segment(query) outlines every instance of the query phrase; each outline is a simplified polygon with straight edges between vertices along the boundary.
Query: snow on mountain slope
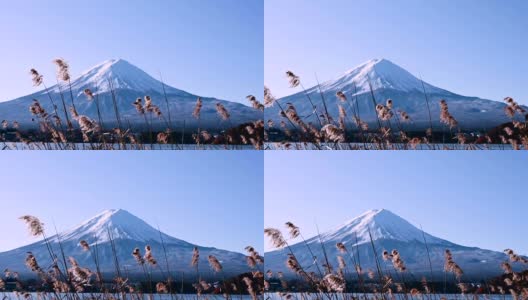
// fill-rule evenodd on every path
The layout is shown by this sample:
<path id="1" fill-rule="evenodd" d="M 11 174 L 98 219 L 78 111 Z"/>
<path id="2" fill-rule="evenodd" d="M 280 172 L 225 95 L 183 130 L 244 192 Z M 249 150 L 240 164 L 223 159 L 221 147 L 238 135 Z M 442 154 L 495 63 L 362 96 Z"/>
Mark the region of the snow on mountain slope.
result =
<path id="1" fill-rule="evenodd" d="M 328 241 L 343 242 L 348 241 L 356 244 L 356 235 L 357 235 L 357 244 L 370 243 L 369 229 L 373 240 L 384 239 L 390 239 L 404 242 L 423 241 L 422 231 L 417 228 L 402 218 L 385 209 L 376 209 L 368 211 L 361 215 L 343 224 L 332 230 L 321 235 L 324 240 Z M 444 241 L 430 235 L 426 234 L 426 238 L 429 242 L 438 243 L 443 243 Z"/>
<path id="2" fill-rule="evenodd" d="M 112 59 L 103 62 L 82 73 L 79 77 L 72 82 L 72 89 L 76 91 L 80 96 L 87 87 L 99 93 L 111 92 L 111 88 L 118 89 L 125 89 L 139 91 L 159 90 L 162 86 L 161 82 L 155 79 L 145 72 L 127 61 L 122 59 Z M 165 87 L 172 92 L 178 92 L 184 95 L 192 95 L 174 88 L 167 86 Z M 65 83 L 60 84 L 62 90 L 66 90 L 70 87 Z M 59 88 L 55 86 L 52 91 L 59 92 Z"/>
<path id="3" fill-rule="evenodd" d="M 77 242 L 81 240 L 87 240 L 91 245 L 104 243 L 109 241 L 109 236 L 108 232 L 109 230 L 113 239 L 126 239 L 144 242 L 148 242 L 154 240 L 159 240 L 160 232 L 139 218 L 122 209 L 112 209 L 104 211 L 74 228 L 64 232 L 59 235 L 61 241 L 70 241 Z M 172 241 L 177 240 L 163 233 L 163 239 Z M 52 241 L 58 241 L 58 237 L 54 237 Z M 176 241 L 183 242 L 178 240 Z"/>
<path id="4" fill-rule="evenodd" d="M 505 103 L 473 97 L 462 96 L 430 84 L 421 80 L 401 67 L 386 59 L 372 59 L 348 71 L 337 79 L 321 83 L 320 87 L 315 86 L 288 96 L 278 99 L 281 104 L 292 103 L 300 116 L 307 116 L 306 121 L 319 125 L 312 113 L 313 109 L 307 98 L 310 97 L 316 106 L 320 115 L 323 111 L 322 93 L 326 101 L 329 114 L 336 119 L 339 114 L 338 109 L 340 103 L 335 94 L 340 91 L 346 95 L 349 103 L 359 107 L 360 118 L 370 124 L 372 128 L 377 128 L 377 120 L 369 83 L 370 83 L 376 102 L 385 104 L 387 99 L 393 99 L 393 112 L 403 111 L 407 112 L 411 118 L 411 122 L 403 125 L 407 129 L 421 129 L 429 128 L 429 114 L 424 93 L 424 88 L 427 95 L 432 117 L 433 129 L 438 130 L 444 130 L 446 126 L 440 123 L 440 100 L 445 99 L 449 107 L 449 111 L 457 120 L 462 129 L 486 129 L 510 121 L 504 112 Z M 265 118 L 280 121 L 279 109 L 276 105 L 265 110 Z M 344 107 L 348 115 L 352 115 L 351 106 L 345 104 Z M 346 126 L 350 129 L 357 129 L 351 122 Z"/>
<path id="5" fill-rule="evenodd" d="M 138 274 L 143 271 L 131 254 L 136 246 L 144 255 L 144 247 L 150 245 L 154 256 L 160 264 L 165 265 L 165 251 L 172 272 L 184 272 L 189 273 L 186 277 L 193 277 L 196 271 L 190 265 L 194 247 L 198 247 L 200 252 L 199 269 L 203 276 L 213 276 L 208 263 L 207 256 L 214 255 L 222 263 L 224 271 L 227 276 L 236 275 L 249 271 L 246 261 L 246 257 L 241 253 L 204 246 L 196 245 L 168 235 L 154 228 L 139 218 L 122 209 L 114 209 L 104 211 L 71 229 L 49 237 L 48 241 L 60 264 L 61 262 L 61 248 L 64 252 L 66 257 L 72 256 L 83 266 L 95 270 L 94 260 L 90 251 L 84 251 L 78 243 L 83 239 L 89 244 L 91 249 L 97 253 L 101 270 L 105 273 L 113 273 L 116 267 L 114 257 L 118 258 L 119 269 L 125 267 L 130 274 Z M 45 241 L 39 241 L 32 244 L 8 251 L 0 253 L 0 267 L 26 274 L 30 272 L 24 264 L 27 252 L 32 252 L 42 267 L 47 267 L 53 265 Z M 155 276 L 162 275 L 161 269 L 154 267 L 153 272 Z M 203 227 L 204 231 L 215 231 Z"/>
<path id="6" fill-rule="evenodd" d="M 348 71 L 341 77 L 335 80 L 326 82 L 320 85 L 323 91 L 333 91 L 338 90 L 345 91 L 355 84 L 358 95 L 359 94 L 370 92 L 369 77 L 373 90 L 384 89 L 391 89 L 406 92 L 419 91 L 423 91 L 422 84 L 420 80 L 404 69 L 398 66 L 386 59 L 372 59 Z M 431 93 L 440 92 L 448 92 L 428 84 L 424 83 L 426 90 Z M 351 95 L 356 94 L 356 90 L 350 90 Z"/>
<path id="7" fill-rule="evenodd" d="M 284 264 L 291 249 L 303 267 L 310 271 L 316 271 L 314 260 L 321 266 L 325 261 L 325 254 L 332 266 L 337 267 L 337 256 L 341 255 L 348 260 L 348 255 L 340 253 L 336 247 L 336 243 L 343 243 L 349 251 L 360 258 L 361 266 L 364 270 L 376 268 L 376 257 L 373 250 L 373 243 L 378 255 L 377 260 L 383 261 L 381 255 L 384 250 L 390 251 L 394 249 L 398 250 L 410 273 L 414 275 L 427 274 L 429 270 L 428 256 L 430 256 L 433 269 L 436 275 L 443 273 L 444 260 L 444 253 L 447 248 L 452 252 L 454 260 L 461 266 L 465 273 L 466 278 L 477 278 L 481 279 L 486 276 L 493 276 L 501 273 L 500 264 L 507 259 L 505 253 L 471 247 L 462 246 L 434 236 L 424 232 L 397 215 L 385 209 L 378 209 L 369 211 L 333 229 L 306 240 L 306 244 L 302 242 L 291 245 L 287 248 L 271 251 L 265 253 L 265 268 L 270 269 L 274 272 L 282 271 L 290 277 L 293 275 Z M 315 258 L 309 253 L 308 246 L 314 254 Z M 388 263 L 390 268 L 390 262 L 383 262 L 383 266 Z M 347 261 L 348 264 L 353 265 L 353 261 Z"/>
<path id="8" fill-rule="evenodd" d="M 163 115 L 167 117 L 169 108 L 174 128 L 198 126 L 198 122 L 192 115 L 198 96 L 170 86 L 154 78 L 139 68 L 122 59 L 112 59 L 99 64 L 84 72 L 79 76 L 71 80 L 71 94 L 69 84 L 63 82 L 49 87 L 49 96 L 44 90 L 12 100 L 0 103 L 0 120 L 18 121 L 22 128 L 38 126 L 29 112 L 29 107 L 36 98 L 46 110 L 51 114 L 54 110 L 49 97 L 51 97 L 57 107 L 59 117 L 65 120 L 65 111 L 61 100 L 64 96 L 67 114 L 71 105 L 71 95 L 76 108 L 79 113 L 97 119 L 98 114 L 95 100 L 90 101 L 84 94 L 84 89 L 90 89 L 100 105 L 100 111 L 104 123 L 108 126 L 116 126 L 116 108 L 122 120 L 130 124 L 131 128 L 146 127 L 144 117 L 137 112 L 133 104 L 136 99 L 151 96 L 154 104 L 160 108 Z M 199 127 L 225 128 L 227 124 L 220 121 L 216 111 L 216 104 L 221 102 L 231 115 L 230 122 L 233 126 L 243 123 L 255 121 L 263 118 L 263 113 L 241 103 L 208 97 L 201 97 L 203 102 Z M 162 119 L 154 117 L 152 121 L 152 126 L 157 129 L 165 129 L 167 123 Z M 167 94 L 168 104 L 164 101 Z M 115 91 L 115 98 L 111 91 Z"/>

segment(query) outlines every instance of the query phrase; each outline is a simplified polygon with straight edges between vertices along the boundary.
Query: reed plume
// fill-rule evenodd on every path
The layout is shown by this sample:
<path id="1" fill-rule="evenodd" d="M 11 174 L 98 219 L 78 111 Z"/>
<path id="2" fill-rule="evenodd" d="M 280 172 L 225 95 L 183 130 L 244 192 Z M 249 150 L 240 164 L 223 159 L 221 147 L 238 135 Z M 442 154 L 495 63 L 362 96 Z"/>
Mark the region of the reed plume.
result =
<path id="1" fill-rule="evenodd" d="M 442 99 L 440 102 L 441 111 L 440 112 L 440 121 L 445 124 L 452 128 L 456 127 L 458 124 L 457 120 L 450 114 L 446 100 Z"/>
<path id="2" fill-rule="evenodd" d="M 137 98 L 133 103 L 133 104 L 136 109 L 136 110 L 138 113 L 143 115 L 145 112 L 145 110 L 142 103 L 142 99 L 141 98 Z"/>
<path id="3" fill-rule="evenodd" d="M 347 97 L 346 96 L 342 91 L 338 91 L 337 93 L 336 91 L 336 96 L 340 101 L 344 103 L 345 102 L 347 101 Z"/>
<path id="4" fill-rule="evenodd" d="M 326 287 L 331 291 L 338 292 L 343 292 L 345 288 L 346 284 L 343 278 L 333 274 L 326 274 L 324 278 L 324 282 Z"/>
<path id="5" fill-rule="evenodd" d="M 393 116 L 392 109 L 387 106 L 381 104 L 377 104 L 376 106 L 376 110 L 378 115 L 378 118 L 383 121 L 385 121 L 390 120 Z"/>
<path id="6" fill-rule="evenodd" d="M 287 245 L 287 244 L 282 234 L 278 229 L 272 228 L 266 228 L 264 231 L 265 235 L 269 237 L 271 242 L 274 246 L 276 248 L 282 248 Z"/>
<path id="7" fill-rule="evenodd" d="M 157 262 L 152 253 L 152 250 L 150 246 L 148 245 L 146 246 L 145 247 L 145 251 L 144 260 L 149 263 L 149 264 L 153 266 L 157 265 Z"/>
<path id="8" fill-rule="evenodd" d="M 88 100 L 90 100 L 90 101 L 94 99 L 94 97 L 93 93 L 90 89 L 86 89 L 85 88 L 84 93 Z"/>
<path id="9" fill-rule="evenodd" d="M 169 292 L 169 290 L 166 284 L 162 282 L 158 282 L 156 285 L 156 292 L 159 293 L 165 294 Z"/>
<path id="10" fill-rule="evenodd" d="M 251 103 L 253 108 L 259 110 L 264 111 L 264 105 L 259 102 L 256 98 L 256 97 L 252 95 L 249 95 L 245 98 Z"/>
<path id="11" fill-rule="evenodd" d="M 451 251 L 448 249 L 446 249 L 444 255 L 445 259 L 444 270 L 447 272 L 453 273 L 459 281 L 463 274 L 463 270 L 460 267 L 453 259 Z"/>
<path id="12" fill-rule="evenodd" d="M 29 251 L 25 261 L 26 266 L 32 271 L 35 272 L 42 272 L 42 270 L 37 262 L 37 261 L 33 253 L 30 252 Z"/>
<path id="13" fill-rule="evenodd" d="M 254 267 L 258 264 L 264 264 L 264 257 L 259 254 L 252 246 L 248 246 L 244 249 L 248 252 L 247 261 L 248 265 L 252 268 Z"/>
<path id="14" fill-rule="evenodd" d="M 26 215 L 19 218 L 19 219 L 23 220 L 26 224 L 27 225 L 31 235 L 34 236 L 44 235 L 44 224 L 36 217 L 30 215 Z"/>
<path id="15" fill-rule="evenodd" d="M 264 103 L 265 107 L 271 107 L 275 103 L 276 99 L 272 94 L 270 90 L 267 86 L 264 86 Z"/>
<path id="16" fill-rule="evenodd" d="M 216 109 L 218 114 L 222 120 L 228 120 L 230 117 L 230 115 L 226 108 L 220 103 L 217 103 L 216 105 Z"/>
<path id="17" fill-rule="evenodd" d="M 336 245 L 336 248 L 342 253 L 346 253 L 347 251 L 346 247 L 345 246 L 342 242 L 338 242 Z"/>
<path id="18" fill-rule="evenodd" d="M 135 248 L 133 252 L 132 251 L 132 256 L 136 259 L 137 263 L 142 266 L 145 264 L 145 261 L 141 254 L 140 250 L 139 248 Z"/>
<path id="19" fill-rule="evenodd" d="M 243 276 L 243 280 L 246 285 L 247 289 L 251 296 L 253 300 L 256 300 L 257 298 L 257 294 L 253 288 L 253 282 L 249 277 L 245 276 L 244 278 Z"/>
<path id="20" fill-rule="evenodd" d="M 383 259 L 387 260 L 391 260 L 393 264 L 393 267 L 400 272 L 402 272 L 406 271 L 406 267 L 402 259 L 401 259 L 399 251 L 398 252 L 396 249 L 392 250 L 390 254 L 386 251 L 383 252 Z"/>
<path id="21" fill-rule="evenodd" d="M 65 82 L 68 82 L 70 79 L 69 64 L 62 58 L 58 58 L 52 61 L 57 67 L 57 77 L 61 80 Z"/>
<path id="22" fill-rule="evenodd" d="M 221 264 L 215 256 L 211 255 L 209 255 L 208 258 L 209 263 L 212 269 L 216 272 L 220 272 L 222 269 L 223 268 Z"/>
<path id="23" fill-rule="evenodd" d="M 90 246 L 89 246 L 88 242 L 84 241 L 86 240 L 81 240 L 79 244 L 80 244 L 80 245 L 84 251 L 88 251 L 90 250 Z"/>
<path id="24" fill-rule="evenodd" d="M 505 248 L 504 253 L 507 254 L 511 262 L 519 262 L 523 263 L 528 264 L 528 259 L 519 255 L 518 255 L 511 249 L 506 249 Z"/>
<path id="25" fill-rule="evenodd" d="M 199 259 L 199 249 L 196 247 L 194 247 L 193 252 L 193 254 L 191 262 L 191 266 L 197 267 Z"/>
<path id="26" fill-rule="evenodd" d="M 196 102 L 195 107 L 192 114 L 195 119 L 199 119 L 200 118 L 200 114 L 202 107 L 202 99 L 199 97 L 198 97 Z"/>
<path id="27" fill-rule="evenodd" d="M 159 132 L 157 135 L 156 139 L 158 143 L 163 144 L 167 144 L 169 140 L 169 134 L 165 132 Z"/>
<path id="28" fill-rule="evenodd" d="M 292 222 L 286 222 L 285 224 L 290 234 L 290 236 L 292 239 L 296 238 L 300 235 L 300 231 L 299 227 L 295 226 Z"/>
<path id="29" fill-rule="evenodd" d="M 507 105 L 505 108 L 505 113 L 511 118 L 513 118 L 514 117 L 516 113 L 522 113 L 520 114 L 527 112 L 511 97 L 507 97 L 503 100 L 505 101 Z"/>
<path id="30" fill-rule="evenodd" d="M 33 101 L 29 108 L 29 112 L 30 111 L 32 115 L 38 115 L 44 118 L 48 117 L 47 116 L 46 110 L 41 106 L 39 101 L 37 99 L 33 99 Z"/>
<path id="31" fill-rule="evenodd" d="M 32 78 L 33 85 L 36 86 L 40 86 L 43 82 L 43 75 L 39 74 L 39 72 L 35 69 L 32 68 L 30 71 L 30 74 Z"/>
<path id="32" fill-rule="evenodd" d="M 321 130 L 321 134 L 326 137 L 329 141 L 336 142 L 344 142 L 345 140 L 344 131 L 341 129 L 332 124 L 327 124 L 323 126 Z"/>
<path id="33" fill-rule="evenodd" d="M 289 82 L 291 88 L 295 88 L 295 87 L 299 86 L 300 82 L 300 80 L 299 76 L 295 75 L 293 72 L 288 70 L 287 72 L 286 70 L 286 76 Z"/>

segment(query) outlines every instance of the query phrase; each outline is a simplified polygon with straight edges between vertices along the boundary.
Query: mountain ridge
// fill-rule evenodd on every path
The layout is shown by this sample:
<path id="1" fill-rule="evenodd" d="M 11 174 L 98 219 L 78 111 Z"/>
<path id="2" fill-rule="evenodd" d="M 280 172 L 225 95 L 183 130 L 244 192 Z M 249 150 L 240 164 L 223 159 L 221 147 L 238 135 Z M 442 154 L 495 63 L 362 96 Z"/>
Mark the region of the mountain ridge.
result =
<path id="1" fill-rule="evenodd" d="M 159 107 L 163 115 L 167 115 L 167 106 L 169 107 L 174 127 L 191 126 L 203 126 L 211 128 L 224 128 L 227 124 L 219 119 L 216 109 L 216 104 L 221 103 L 230 113 L 230 123 L 239 124 L 255 121 L 262 118 L 263 113 L 247 105 L 237 102 L 196 95 L 173 87 L 156 79 L 136 66 L 121 58 L 104 61 L 85 71 L 71 80 L 71 93 L 70 95 L 70 83 L 62 82 L 30 94 L 0 103 L 0 119 L 6 120 L 10 122 L 17 121 L 22 128 L 36 128 L 38 124 L 28 110 L 34 99 L 38 100 L 49 114 L 54 111 L 49 98 L 51 97 L 57 107 L 59 117 L 65 119 L 65 114 L 61 99 L 65 102 L 68 115 L 71 104 L 71 94 L 75 105 L 78 113 L 96 119 L 97 115 L 96 101 L 99 102 L 103 123 L 113 126 L 117 123 L 115 114 L 117 109 L 121 119 L 126 120 L 134 127 L 144 127 L 145 118 L 136 111 L 133 103 L 136 99 L 151 96 L 153 103 Z M 203 103 L 200 122 L 191 116 L 199 96 Z M 163 129 L 167 126 L 166 121 L 159 118 L 152 118 L 152 126 L 157 129 Z M 95 100 L 89 100 L 84 93 L 85 89 L 90 89 L 95 96 Z"/>
<path id="2" fill-rule="evenodd" d="M 500 264 L 507 259 L 506 254 L 496 251 L 460 245 L 424 232 L 401 217 L 385 209 L 368 211 L 337 226 L 316 236 L 306 239 L 306 244 L 302 242 L 292 244 L 286 249 L 279 249 L 265 252 L 266 268 L 271 269 L 275 272 L 281 271 L 290 276 L 294 275 L 284 265 L 290 248 L 302 266 L 309 267 L 314 264 L 314 260 L 322 263 L 323 257 L 328 257 L 331 265 L 338 266 L 337 256 L 342 255 L 336 247 L 336 243 L 343 243 L 350 253 L 354 253 L 360 257 L 362 269 L 375 269 L 376 261 L 372 247 L 374 247 L 379 256 L 378 260 L 382 261 L 381 253 L 385 250 L 389 251 L 397 249 L 410 272 L 415 275 L 426 274 L 430 271 L 428 260 L 430 255 L 434 273 L 437 275 L 443 272 L 445 250 L 449 249 L 452 253 L 454 259 L 463 269 L 467 278 L 477 278 L 481 276 L 493 276 L 501 274 Z M 316 259 L 308 252 L 308 246 L 314 255 Z M 321 242 L 326 250 L 322 251 Z M 372 243 L 369 237 L 372 236 Z"/>
<path id="3" fill-rule="evenodd" d="M 318 125 L 312 107 L 307 99 L 309 96 L 317 107 L 319 113 L 322 113 L 323 106 L 320 94 L 324 96 L 329 114 L 336 119 L 339 114 L 338 106 L 341 102 L 336 96 L 336 92 L 344 92 L 350 104 L 358 105 L 360 119 L 373 126 L 377 124 L 376 112 L 370 88 L 371 84 L 376 102 L 384 104 L 387 99 L 393 99 L 393 112 L 404 111 L 411 117 L 411 121 L 403 125 L 405 129 L 423 130 L 430 127 L 429 114 L 425 98 L 424 89 L 427 95 L 432 117 L 433 129 L 438 130 L 446 129 L 439 117 L 441 109 L 439 104 L 441 99 L 446 100 L 450 112 L 457 120 L 461 129 L 489 129 L 510 121 L 504 112 L 506 104 L 502 102 L 461 95 L 435 86 L 418 78 L 403 68 L 387 59 L 382 58 L 369 60 L 347 71 L 337 78 L 325 81 L 320 84 L 281 98 L 277 99 L 281 104 L 292 103 L 300 116 L 305 116 L 307 121 Z M 280 122 L 279 109 L 276 105 L 265 110 L 265 118 Z M 349 106 L 343 105 L 348 115 L 353 116 Z M 348 124 L 348 130 L 356 127 L 352 124 Z"/>
<path id="4" fill-rule="evenodd" d="M 80 241 L 86 241 L 90 247 L 100 255 L 100 269 L 106 273 L 114 272 L 115 268 L 114 254 L 117 257 L 121 266 L 127 266 L 127 270 L 132 273 L 141 273 L 141 269 L 131 254 L 134 248 L 139 248 L 142 253 L 146 245 L 150 246 L 154 255 L 160 263 L 165 263 L 165 250 L 172 272 L 193 272 L 190 264 L 194 247 L 198 248 L 200 252 L 199 271 L 207 274 L 211 272 L 207 259 L 208 255 L 214 255 L 222 264 L 226 275 L 236 275 L 249 271 L 244 254 L 234 251 L 224 250 L 210 246 L 200 246 L 168 235 L 151 226 L 143 220 L 123 209 L 111 209 L 102 212 L 68 230 L 63 231 L 49 237 L 45 240 L 40 240 L 33 243 L 0 253 L 0 267 L 23 273 L 31 273 L 24 264 L 27 252 L 33 253 L 41 266 L 47 266 L 52 265 L 48 249 L 48 244 L 57 256 L 63 249 L 66 256 L 72 256 L 82 265 L 95 271 L 95 267 L 91 251 L 85 251 L 80 245 Z M 162 270 L 158 268 L 152 271 L 157 274 L 161 274 Z"/>

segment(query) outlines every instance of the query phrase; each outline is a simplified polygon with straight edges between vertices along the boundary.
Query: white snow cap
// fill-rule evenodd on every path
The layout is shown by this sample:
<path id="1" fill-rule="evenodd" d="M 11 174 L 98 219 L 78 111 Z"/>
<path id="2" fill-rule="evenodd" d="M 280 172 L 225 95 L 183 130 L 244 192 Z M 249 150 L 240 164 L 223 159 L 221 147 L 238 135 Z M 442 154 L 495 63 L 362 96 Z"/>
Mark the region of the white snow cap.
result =
<path id="1" fill-rule="evenodd" d="M 110 59 L 96 65 L 88 70 L 83 72 L 80 76 L 72 80 L 72 88 L 79 95 L 83 93 L 85 88 L 91 89 L 94 94 L 108 92 L 113 88 L 114 90 L 123 89 L 128 89 L 138 91 L 148 91 L 154 89 L 162 89 L 162 83 L 134 65 L 123 59 Z M 172 92 L 181 92 L 181 91 L 166 85 L 165 87 Z M 65 83 L 60 83 L 62 90 L 67 89 L 70 87 Z M 54 92 L 59 92 L 59 87 L 54 87 Z"/>
<path id="2" fill-rule="evenodd" d="M 407 92 L 415 90 L 422 91 L 423 89 L 421 80 L 417 78 L 409 72 L 397 65 L 386 59 L 383 58 L 379 59 L 372 59 L 346 72 L 339 78 L 321 84 L 322 91 L 344 91 L 350 94 L 354 94 L 354 83 L 358 94 L 370 92 L 369 79 L 373 90 L 382 89 L 393 89 Z M 444 91 L 424 82 L 427 92 Z"/>
<path id="3" fill-rule="evenodd" d="M 61 240 L 65 241 L 72 240 L 78 242 L 83 239 L 92 244 L 96 242 L 100 243 L 109 241 L 108 231 L 110 231 L 113 240 L 124 239 L 130 239 L 138 241 L 148 241 L 154 239 L 159 239 L 159 231 L 142 220 L 123 209 L 108 209 L 82 223 L 74 228 L 60 234 Z M 168 239 L 174 239 L 165 235 L 163 235 Z"/>
<path id="4" fill-rule="evenodd" d="M 423 232 L 402 218 L 388 210 L 384 209 L 374 209 L 366 212 L 357 217 L 350 220 L 334 229 L 320 235 L 324 241 L 334 240 L 336 242 L 348 241 L 355 245 L 356 234 L 358 243 L 359 244 L 370 242 L 369 229 L 373 240 L 384 239 L 389 239 L 407 242 L 417 240 L 423 242 Z M 427 242 L 444 242 L 442 240 L 425 233 Z"/>

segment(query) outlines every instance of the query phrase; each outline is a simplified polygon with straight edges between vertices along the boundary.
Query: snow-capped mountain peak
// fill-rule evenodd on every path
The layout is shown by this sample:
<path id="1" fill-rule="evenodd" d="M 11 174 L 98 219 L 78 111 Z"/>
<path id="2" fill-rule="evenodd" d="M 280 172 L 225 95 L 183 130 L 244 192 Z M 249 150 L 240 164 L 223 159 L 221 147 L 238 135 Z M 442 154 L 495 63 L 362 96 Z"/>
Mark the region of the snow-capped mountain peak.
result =
<path id="1" fill-rule="evenodd" d="M 511 121 L 504 112 L 505 103 L 497 101 L 465 96 L 434 86 L 428 83 L 387 59 L 371 59 L 344 73 L 336 79 L 323 82 L 304 91 L 299 91 L 294 94 L 278 99 L 280 103 L 291 103 L 296 107 L 298 115 L 307 116 L 305 121 L 315 123 L 317 114 L 313 114 L 313 106 L 306 101 L 308 96 L 312 100 L 318 111 L 322 113 L 323 106 L 331 116 L 338 116 L 340 100 L 336 96 L 336 92 L 343 92 L 356 107 L 361 120 L 377 127 L 375 103 L 383 103 L 388 99 L 392 99 L 394 104 L 394 112 L 403 111 L 409 115 L 411 121 L 405 126 L 405 130 L 424 130 L 433 126 L 433 131 L 445 130 L 445 125 L 440 122 L 440 101 L 444 99 L 449 106 L 449 111 L 457 119 L 460 130 L 489 130 L 500 124 Z M 279 122 L 281 119 L 278 106 L 266 109 L 265 118 Z M 351 124 L 346 130 L 357 130 L 356 126 Z M 347 111 L 347 105 L 343 106 Z"/>
<path id="2" fill-rule="evenodd" d="M 383 58 L 379 59 L 380 58 L 376 58 L 367 61 L 345 72 L 345 74 L 350 74 L 355 72 L 359 70 L 362 70 L 366 72 L 370 71 L 374 68 L 376 64 L 383 62 L 381 61 L 386 61 L 390 63 L 392 63 L 391 62 Z"/>
<path id="3" fill-rule="evenodd" d="M 240 124 L 264 118 L 260 111 L 241 103 L 192 94 L 169 85 L 167 81 L 158 80 L 156 68 L 152 76 L 124 59 L 111 59 L 98 64 L 83 73 L 79 76 L 71 71 L 71 94 L 70 90 L 70 82 L 60 82 L 46 89 L 8 101 L 0 102 L 0 120 L 18 121 L 22 129 L 37 128 L 39 123 L 35 121 L 28 109 L 35 99 L 39 100 L 44 109 L 49 112 L 56 111 L 63 121 L 73 103 L 78 113 L 89 117 L 95 120 L 103 120 L 105 129 L 124 125 L 125 121 L 132 131 L 144 131 L 147 126 L 143 115 L 138 113 L 133 103 L 136 98 L 147 96 L 151 96 L 154 105 L 158 106 L 162 112 L 162 117 L 170 114 L 173 128 L 203 126 L 215 129 L 225 125 L 219 123 L 216 108 L 217 103 L 221 103 L 230 113 L 230 124 Z M 165 130 L 167 125 L 167 118 L 154 118 L 149 122 L 151 129 L 160 130 Z M 203 107 L 199 121 L 192 116 L 198 96 L 203 100 Z M 83 91 L 89 88 L 95 96 L 95 101 L 90 101 Z M 46 82 L 52 81 L 52 76 L 45 75 Z"/>
<path id="4" fill-rule="evenodd" d="M 282 271 L 289 277 L 296 274 L 290 272 L 284 263 L 290 250 L 297 257 L 299 264 L 308 269 L 317 262 L 323 265 L 326 259 L 330 265 L 336 266 L 340 263 L 337 256 L 345 258 L 350 255 L 343 255 L 336 246 L 337 243 L 343 243 L 353 258 L 349 263 L 358 264 L 364 269 L 375 269 L 381 263 L 391 267 L 391 261 L 381 262 L 383 250 L 390 251 L 394 249 L 398 250 L 408 269 L 414 275 L 431 273 L 431 267 L 436 277 L 443 273 L 445 261 L 444 253 L 446 249 L 450 250 L 453 256 L 464 271 L 464 277 L 481 279 L 485 276 L 495 276 L 502 273 L 500 265 L 508 257 L 501 252 L 459 245 L 425 233 L 397 215 L 386 209 L 377 209 L 368 211 L 348 221 L 334 229 L 303 242 L 292 244 L 287 248 L 278 249 L 265 253 L 266 261 L 266 268 L 277 272 Z M 372 243 L 368 233 L 372 236 Z"/>
<path id="5" fill-rule="evenodd" d="M 351 94 L 355 94 L 354 85 L 357 90 L 357 94 L 365 93 L 370 91 L 369 80 L 373 90 L 384 89 L 392 89 L 406 92 L 415 91 L 422 91 L 423 89 L 421 80 L 412 75 L 412 74 L 389 60 L 383 58 L 379 59 L 372 59 L 348 71 L 343 75 L 335 80 L 328 81 L 320 85 L 323 91 L 335 90 L 336 91 L 345 91 Z M 424 82 L 427 92 L 432 92 L 442 90 Z"/>
<path id="6" fill-rule="evenodd" d="M 422 231 L 407 221 L 397 215 L 386 209 L 375 209 L 368 211 L 321 235 L 323 240 L 334 240 L 337 242 L 349 241 L 352 245 L 356 243 L 356 234 L 358 244 L 366 243 L 370 242 L 370 234 L 373 240 L 388 239 L 406 242 L 415 241 L 423 242 L 423 235 Z M 442 240 L 427 234 L 425 235 L 428 242 L 442 242 Z"/>
<path id="7" fill-rule="evenodd" d="M 155 79 L 142 70 L 123 59 L 111 59 L 98 64 L 84 72 L 77 78 L 72 81 L 72 89 L 78 93 L 82 93 L 87 88 L 91 89 L 94 93 L 102 93 L 110 91 L 112 89 L 126 89 L 138 91 L 147 91 L 153 88 L 157 87 L 161 88 L 161 82 Z M 65 88 L 66 86 L 63 82 L 60 87 Z"/>
<path id="8" fill-rule="evenodd" d="M 47 241 L 42 240 L 4 252 L 0 252 L 0 268 L 16 270 L 25 274 L 31 271 L 24 264 L 28 252 L 32 252 L 41 266 L 51 266 L 54 254 L 50 255 L 50 249 L 57 255 L 73 256 L 81 266 L 94 270 L 99 267 L 103 273 L 114 273 L 118 268 L 126 267 L 126 272 L 132 274 L 142 274 L 143 270 L 131 254 L 136 247 L 140 249 L 148 245 L 159 261 L 164 255 L 164 263 L 169 263 L 174 273 L 187 272 L 192 268 L 190 264 L 195 246 L 199 249 L 200 257 L 199 270 L 200 274 L 210 273 L 210 269 L 207 259 L 209 255 L 214 255 L 223 265 L 226 276 L 234 276 L 249 271 L 245 255 L 237 252 L 216 248 L 212 245 L 202 246 L 179 239 L 160 232 L 126 210 L 120 209 L 110 209 L 102 212 L 89 219 L 72 229 L 51 237 Z M 162 276 L 166 278 L 161 269 L 152 267 L 153 276 Z M 90 245 L 90 251 L 86 251 L 79 243 L 84 240 Z M 94 264 L 94 254 L 97 258 L 98 263 Z M 117 264 L 115 258 L 119 259 Z"/>
<path id="9" fill-rule="evenodd" d="M 159 237 L 159 231 L 142 220 L 123 209 L 111 209 L 106 210 L 82 223 L 74 228 L 65 232 L 59 234 L 61 240 L 68 241 L 75 241 L 86 240 L 92 243 L 101 243 L 109 240 L 109 232 L 111 235 L 112 239 L 127 239 L 139 241 L 148 241 L 155 237 Z"/>

